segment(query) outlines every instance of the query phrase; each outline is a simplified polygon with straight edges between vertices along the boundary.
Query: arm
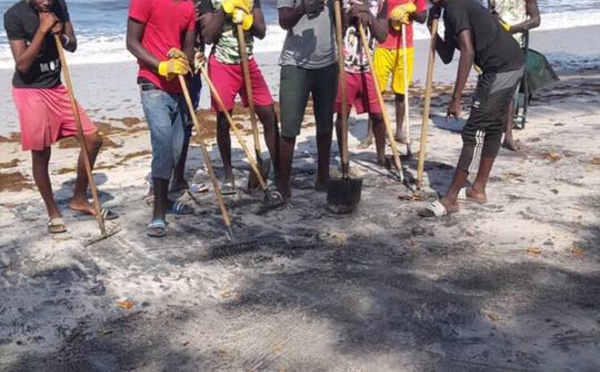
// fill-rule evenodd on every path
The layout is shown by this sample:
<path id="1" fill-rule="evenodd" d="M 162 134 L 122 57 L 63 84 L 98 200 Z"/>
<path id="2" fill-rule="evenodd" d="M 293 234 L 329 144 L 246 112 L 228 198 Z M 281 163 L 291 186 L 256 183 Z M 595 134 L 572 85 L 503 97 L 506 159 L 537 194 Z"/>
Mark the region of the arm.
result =
<path id="1" fill-rule="evenodd" d="M 70 52 L 75 52 L 77 48 L 77 42 L 72 24 L 69 20 L 64 24 L 63 31 L 61 37 L 62 44 L 64 49 Z"/>
<path id="2" fill-rule="evenodd" d="M 266 27 L 263 13 L 260 7 L 255 6 L 252 13 L 254 20 L 252 27 L 252 35 L 259 39 L 263 39 L 266 35 Z"/>
<path id="3" fill-rule="evenodd" d="M 389 23 L 387 18 L 388 8 L 388 3 L 386 0 L 378 13 L 377 18 L 373 17 L 372 21 L 370 23 L 370 29 L 372 34 L 379 43 L 383 43 L 386 40 L 389 28 Z"/>
<path id="4" fill-rule="evenodd" d="M 285 30 L 289 30 L 294 27 L 305 13 L 304 5 L 300 0 L 295 7 L 283 7 L 278 9 L 279 17 L 279 23 L 281 27 Z"/>
<path id="5" fill-rule="evenodd" d="M 212 44 L 216 43 L 219 39 L 221 35 L 222 28 L 225 21 L 225 14 L 222 8 L 220 8 L 215 12 L 207 13 L 203 16 L 201 24 L 201 31 L 203 40 L 207 43 Z"/>
<path id="6" fill-rule="evenodd" d="M 513 34 L 517 33 L 521 33 L 540 26 L 541 20 L 539 8 L 536 0 L 526 0 L 526 8 L 528 19 L 521 23 L 511 26 L 510 27 L 509 32 Z"/>
<path id="7" fill-rule="evenodd" d="M 436 51 L 440 57 L 444 64 L 448 64 L 452 61 L 456 47 L 451 36 L 446 34 L 443 40 L 439 35 L 433 35 L 436 39 Z"/>
<path id="8" fill-rule="evenodd" d="M 10 35 L 8 31 L 8 27 L 13 27 L 12 21 L 7 23 L 7 19 L 5 17 L 5 27 L 7 27 L 7 34 L 9 34 L 9 43 L 12 54 L 15 61 L 17 71 L 22 74 L 27 74 L 30 70 L 36 58 L 39 54 L 42 46 L 47 35 L 58 22 L 58 18 L 52 13 L 40 13 L 40 24 L 30 44 L 28 46 L 25 39 L 10 39 Z"/>
<path id="9" fill-rule="evenodd" d="M 453 93 L 448 112 L 449 116 L 459 117 L 462 110 L 461 105 L 462 93 L 466 84 L 468 77 L 473 65 L 475 54 L 469 29 L 464 29 L 459 34 L 457 38 L 458 46 L 460 50 L 460 57 L 456 80 Z"/>
<path id="10" fill-rule="evenodd" d="M 411 17 L 411 21 L 412 20 L 419 22 L 417 23 L 424 24 L 427 19 L 427 11 L 421 11 L 423 12 L 418 12 L 414 13 Z"/>
<path id="11" fill-rule="evenodd" d="M 160 61 L 143 47 L 141 43 L 145 28 L 146 25 L 130 17 L 128 20 L 126 42 L 127 48 L 139 61 L 157 71 Z"/>
<path id="12" fill-rule="evenodd" d="M 188 61 L 194 61 L 195 50 L 194 49 L 195 35 L 195 31 L 193 30 L 187 30 L 184 36 L 183 45 L 183 46 L 182 50 L 186 56 Z"/>

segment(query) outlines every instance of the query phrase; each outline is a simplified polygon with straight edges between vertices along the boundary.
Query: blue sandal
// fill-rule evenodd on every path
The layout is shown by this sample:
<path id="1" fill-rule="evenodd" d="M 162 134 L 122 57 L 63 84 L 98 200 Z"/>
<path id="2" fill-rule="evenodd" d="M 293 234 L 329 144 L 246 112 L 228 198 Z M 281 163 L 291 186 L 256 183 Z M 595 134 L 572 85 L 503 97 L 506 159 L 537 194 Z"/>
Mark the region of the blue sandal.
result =
<path id="1" fill-rule="evenodd" d="M 189 215 L 194 213 L 194 209 L 190 206 L 186 204 L 180 202 L 174 201 L 171 205 L 168 212 L 167 213 L 178 215 Z"/>
<path id="2" fill-rule="evenodd" d="M 158 217 L 153 219 L 152 219 L 147 228 L 147 235 L 151 237 L 164 237 L 166 234 L 166 221 L 162 218 Z"/>

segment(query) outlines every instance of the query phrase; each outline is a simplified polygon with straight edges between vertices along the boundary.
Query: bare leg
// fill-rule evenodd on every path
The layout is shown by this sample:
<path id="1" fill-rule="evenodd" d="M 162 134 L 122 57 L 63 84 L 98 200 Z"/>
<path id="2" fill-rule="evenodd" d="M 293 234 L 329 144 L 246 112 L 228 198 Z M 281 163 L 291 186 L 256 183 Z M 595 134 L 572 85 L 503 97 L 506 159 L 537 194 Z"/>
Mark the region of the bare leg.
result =
<path id="1" fill-rule="evenodd" d="M 511 151 L 519 151 L 520 149 L 516 141 L 514 140 L 512 132 L 513 130 L 513 122 L 515 109 L 514 108 L 514 100 L 511 100 L 508 107 L 508 113 L 506 118 L 505 135 L 504 140 L 501 146 Z"/>
<path id="2" fill-rule="evenodd" d="M 153 218 L 160 218 L 164 219 L 169 206 L 168 193 L 169 179 L 153 178 L 154 201 L 153 208 Z"/>
<path id="3" fill-rule="evenodd" d="M 225 181 L 233 183 L 234 179 L 231 162 L 231 145 L 230 128 L 225 116 L 223 113 L 219 112 L 217 115 L 217 142 L 222 161 L 223 161 L 225 173 Z"/>
<path id="4" fill-rule="evenodd" d="M 395 94 L 395 100 L 396 122 L 396 129 L 395 138 L 396 142 L 403 143 L 401 144 L 406 144 L 407 140 L 403 132 L 403 124 L 405 112 L 404 103 L 404 95 L 400 94 Z"/>
<path id="5" fill-rule="evenodd" d="M 358 149 L 364 149 L 368 148 L 372 145 L 373 141 L 373 124 L 371 119 L 369 116 L 367 133 L 365 137 L 366 138 L 363 138 L 358 146 Z"/>
<path id="6" fill-rule="evenodd" d="M 77 170 L 77 177 L 75 185 L 73 198 L 69 206 L 72 210 L 83 212 L 91 215 L 95 215 L 96 211 L 93 205 L 87 200 L 87 190 L 89 182 L 84 163 L 83 152 L 80 152 Z M 93 168 L 96 158 L 102 143 L 102 138 L 96 133 L 84 137 L 89 153 L 89 161 L 93 170 Z"/>
<path id="7" fill-rule="evenodd" d="M 329 179 L 329 170 L 331 150 L 332 135 L 332 131 L 324 133 L 319 133 L 317 130 L 317 139 L 318 161 L 318 166 L 317 179 L 315 185 L 315 189 L 318 191 L 327 191 Z"/>
<path id="8" fill-rule="evenodd" d="M 57 208 L 53 198 L 53 193 L 48 171 L 48 165 L 51 153 L 51 148 L 48 147 L 41 151 L 32 151 L 32 167 L 34 180 L 45 204 L 50 219 L 60 217 L 61 215 Z"/>
<path id="9" fill-rule="evenodd" d="M 377 161 L 378 165 L 386 167 L 390 165 L 385 156 L 385 143 L 386 131 L 385 126 L 383 120 L 383 116 L 380 114 L 369 114 L 370 120 L 373 124 L 373 130 L 375 137 L 376 148 L 377 156 Z"/>
<path id="10" fill-rule="evenodd" d="M 185 167 L 189 146 L 191 134 L 191 126 L 184 129 L 185 132 L 183 145 L 180 158 L 174 170 L 173 191 L 178 191 L 185 190 L 189 189 L 189 185 L 185 178 Z"/>
<path id="11" fill-rule="evenodd" d="M 282 136 L 280 142 L 280 164 L 281 171 L 278 177 L 276 173 L 278 188 L 284 199 L 288 199 L 291 198 L 291 176 L 293 157 L 295 146 L 296 138 L 287 138 Z"/>
<path id="12" fill-rule="evenodd" d="M 267 106 L 256 106 L 255 109 L 257 115 L 260 121 L 263 125 L 264 137 L 270 156 L 272 162 L 274 166 L 276 184 L 279 190 L 279 184 L 277 180 L 279 179 L 278 175 L 281 171 L 280 150 L 280 138 L 276 112 L 275 114 L 274 105 L 269 105 Z"/>

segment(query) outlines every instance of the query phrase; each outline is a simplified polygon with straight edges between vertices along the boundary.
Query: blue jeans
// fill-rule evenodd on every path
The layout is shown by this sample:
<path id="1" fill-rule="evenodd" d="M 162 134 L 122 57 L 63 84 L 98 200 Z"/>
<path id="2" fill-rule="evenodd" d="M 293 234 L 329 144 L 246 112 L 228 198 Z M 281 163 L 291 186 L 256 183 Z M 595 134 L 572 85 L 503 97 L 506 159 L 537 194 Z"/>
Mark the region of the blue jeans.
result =
<path id="1" fill-rule="evenodd" d="M 188 122 L 188 116 L 187 107 L 183 95 L 170 93 L 157 89 L 150 90 L 141 90 L 141 98 L 143 110 L 147 121 L 151 136 L 152 154 L 152 178 L 169 180 L 173 170 L 179 161 L 184 140 L 184 128 Z"/>

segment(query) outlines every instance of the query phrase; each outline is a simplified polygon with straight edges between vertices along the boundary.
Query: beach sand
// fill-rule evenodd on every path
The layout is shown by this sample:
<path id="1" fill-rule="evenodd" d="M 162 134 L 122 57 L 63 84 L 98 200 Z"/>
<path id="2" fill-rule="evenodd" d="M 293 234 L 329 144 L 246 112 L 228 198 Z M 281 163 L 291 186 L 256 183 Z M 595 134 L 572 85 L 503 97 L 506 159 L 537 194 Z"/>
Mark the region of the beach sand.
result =
<path id="1" fill-rule="evenodd" d="M 460 213 L 436 220 L 421 220 L 415 213 L 433 199 L 411 199 L 409 191 L 374 163 L 374 147 L 362 151 L 355 148 L 365 131 L 366 116 L 350 119 L 350 145 L 352 172 L 364 180 L 361 204 L 352 216 L 334 216 L 325 209 L 325 194 L 299 187 L 314 181 L 316 155 L 313 118 L 307 115 L 294 160 L 294 194 L 290 206 L 258 216 L 261 195 L 247 195 L 240 189 L 237 196 L 226 198 L 236 241 L 229 243 L 213 192 L 180 196 L 196 209 L 193 216 L 169 216 L 168 237 L 150 240 L 144 233 L 152 210 L 143 202 L 151 157 L 147 128 L 141 117 L 132 64 L 73 66 L 73 77 L 79 99 L 101 125 L 105 140 L 94 174 L 103 204 L 122 216 L 107 227 L 121 229 L 115 236 L 85 248 L 83 244 L 100 233 L 94 220 L 75 215 L 67 209 L 75 177 L 73 169 L 78 150 L 72 140 L 63 141 L 52 149 L 51 174 L 56 196 L 70 232 L 63 236 L 50 236 L 45 232 L 46 212 L 31 178 L 30 154 L 20 151 L 16 136 L 0 138 L 0 371 L 468 371 L 600 371 L 600 152 L 597 139 L 600 129 L 600 69 L 561 74 L 562 81 L 536 95 L 525 131 L 514 131 L 525 150 L 519 154 L 501 150 L 490 180 L 487 205 L 462 204 Z M 443 116 L 451 89 L 452 66 L 443 68 L 438 60 L 425 170 L 427 193 L 443 193 L 448 187 L 461 146 L 460 121 L 446 124 Z M 209 184 L 198 146 L 193 144 L 188 161 L 188 178 Z M 212 113 L 203 110 L 200 114 L 212 159 L 220 173 L 221 165 L 213 133 Z M 235 140 L 234 157 L 238 186 L 245 185 L 249 166 Z M 421 97 L 412 97 L 413 152 L 418 149 Z M 275 56 L 258 56 L 269 82 L 275 85 L 278 78 Z M 415 93 L 420 93 L 425 62 L 417 69 Z M 415 177 L 416 160 L 405 161 L 407 177 Z M 233 115 L 246 131 L 250 127 L 242 110 Z M 331 164 L 335 173 L 339 161 L 335 143 Z M 9 78 L 2 70 L 0 82 L 6 88 Z M 2 104 L 2 118 L 8 123 L 8 109 Z"/>

